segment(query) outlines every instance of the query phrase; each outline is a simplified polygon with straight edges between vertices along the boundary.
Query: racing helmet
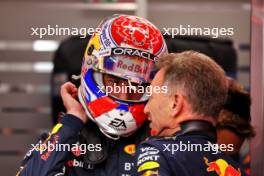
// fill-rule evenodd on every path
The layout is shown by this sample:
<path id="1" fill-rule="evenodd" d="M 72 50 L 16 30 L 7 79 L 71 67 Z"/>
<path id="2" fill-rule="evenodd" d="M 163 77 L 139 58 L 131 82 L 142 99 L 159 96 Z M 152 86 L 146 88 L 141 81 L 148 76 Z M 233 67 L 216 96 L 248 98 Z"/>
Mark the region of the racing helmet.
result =
<path id="1" fill-rule="evenodd" d="M 115 139 L 128 136 L 137 130 L 143 124 L 146 119 L 146 115 L 143 111 L 148 97 L 146 91 L 143 90 L 136 98 L 121 98 L 110 92 L 107 86 L 104 76 L 109 76 L 117 78 L 128 83 L 122 91 L 128 91 L 127 87 L 131 88 L 129 93 L 138 89 L 139 85 L 144 89 L 151 81 L 155 74 L 155 62 L 158 57 L 167 52 L 167 47 L 161 32 L 151 23 L 145 19 L 136 16 L 126 15 L 114 15 L 102 21 L 94 34 L 89 41 L 83 59 L 81 71 L 81 84 L 78 90 L 78 98 L 85 110 L 88 117 L 98 125 L 101 132 L 110 138 Z M 111 85 L 110 87 L 112 91 L 119 86 Z"/>

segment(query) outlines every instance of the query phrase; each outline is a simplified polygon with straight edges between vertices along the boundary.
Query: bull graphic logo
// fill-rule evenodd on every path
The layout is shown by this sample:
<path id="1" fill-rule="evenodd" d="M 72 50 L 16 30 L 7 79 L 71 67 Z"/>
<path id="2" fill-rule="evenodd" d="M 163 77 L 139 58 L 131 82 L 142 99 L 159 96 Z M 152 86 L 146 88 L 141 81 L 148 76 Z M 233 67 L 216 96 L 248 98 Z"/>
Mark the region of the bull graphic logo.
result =
<path id="1" fill-rule="evenodd" d="M 222 159 L 218 159 L 215 161 L 209 162 L 207 158 L 205 156 L 204 158 L 205 163 L 208 167 L 207 168 L 207 172 L 216 172 L 218 176 L 241 176 L 241 174 L 240 169 L 236 170 L 234 167 L 229 164 L 224 160 Z"/>
<path id="2" fill-rule="evenodd" d="M 148 22 L 143 19 L 137 17 L 121 16 L 113 21 L 112 24 L 111 29 L 112 37 L 115 43 L 119 45 L 122 45 L 120 44 L 131 46 L 137 48 L 139 47 L 145 50 L 148 50 L 156 54 L 157 53 L 162 49 L 163 45 L 161 41 L 162 41 L 162 36 L 157 28 L 151 25 L 145 25 L 150 22 Z"/>
<path id="3" fill-rule="evenodd" d="M 142 176 L 158 176 L 158 171 L 154 171 L 148 170 L 150 171 L 146 171 Z"/>

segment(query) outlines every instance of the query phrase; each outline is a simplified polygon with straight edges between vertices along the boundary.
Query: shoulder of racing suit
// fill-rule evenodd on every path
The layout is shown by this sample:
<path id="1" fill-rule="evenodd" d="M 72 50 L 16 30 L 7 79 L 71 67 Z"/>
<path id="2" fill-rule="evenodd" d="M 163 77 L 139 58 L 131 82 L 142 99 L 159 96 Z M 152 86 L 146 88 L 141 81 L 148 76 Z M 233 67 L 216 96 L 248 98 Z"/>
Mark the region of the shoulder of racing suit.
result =
<path id="1" fill-rule="evenodd" d="M 223 175 L 238 176 L 247 175 L 240 168 L 240 166 L 222 152 L 220 151 L 219 146 L 215 144 L 216 138 L 214 128 L 209 123 L 201 121 L 192 121 L 181 124 L 181 130 L 174 135 L 169 137 L 152 137 L 140 144 L 137 149 L 135 166 L 133 171 L 133 175 L 152 176 L 158 175 L 161 176 L 173 175 L 177 176 L 206 175 Z"/>
<path id="2" fill-rule="evenodd" d="M 34 145 L 26 155 L 22 163 L 21 168 L 17 175 L 36 175 L 40 176 L 53 175 L 104 175 L 115 175 L 130 176 L 133 165 L 135 149 L 135 143 L 145 136 L 146 128 L 144 127 L 134 134 L 126 138 L 122 138 L 118 141 L 114 141 L 105 137 L 97 130 L 97 126 L 92 123 L 84 128 L 84 126 L 78 118 L 68 114 L 66 117 L 62 118 L 62 122 L 57 124 L 50 133 L 41 135 L 41 141 L 37 144 L 70 144 L 68 151 L 57 151 L 57 147 L 53 152 L 43 148 L 43 145 Z M 87 130 L 80 130 L 82 129 L 89 129 Z M 84 133 L 90 133 L 88 135 Z"/>

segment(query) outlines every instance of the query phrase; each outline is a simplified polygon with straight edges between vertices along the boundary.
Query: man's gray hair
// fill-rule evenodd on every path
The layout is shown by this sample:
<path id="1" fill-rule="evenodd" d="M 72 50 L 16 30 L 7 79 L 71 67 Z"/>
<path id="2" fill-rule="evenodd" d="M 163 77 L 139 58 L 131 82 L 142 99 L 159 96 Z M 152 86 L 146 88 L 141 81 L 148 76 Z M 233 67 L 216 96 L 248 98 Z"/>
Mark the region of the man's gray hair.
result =
<path id="1" fill-rule="evenodd" d="M 159 68 L 164 68 L 165 70 L 164 84 L 166 84 L 171 92 L 181 89 L 185 95 L 187 100 L 190 104 L 194 113 L 217 118 L 220 111 L 227 98 L 228 87 L 226 78 L 225 73 L 221 67 L 214 61 L 209 57 L 201 53 L 196 52 L 192 51 L 187 51 L 180 53 L 173 53 L 165 55 L 159 59 L 157 64 Z"/>

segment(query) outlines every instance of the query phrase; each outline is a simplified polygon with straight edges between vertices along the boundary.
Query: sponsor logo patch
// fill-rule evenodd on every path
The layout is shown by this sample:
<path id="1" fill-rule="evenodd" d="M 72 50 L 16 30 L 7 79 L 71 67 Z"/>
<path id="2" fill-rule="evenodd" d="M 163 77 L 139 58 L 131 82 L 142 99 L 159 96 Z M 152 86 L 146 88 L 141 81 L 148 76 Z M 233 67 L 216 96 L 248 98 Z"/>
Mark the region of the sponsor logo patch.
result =
<path id="1" fill-rule="evenodd" d="M 152 161 L 148 161 L 150 162 L 146 162 L 139 166 L 138 171 L 139 172 L 146 170 L 149 170 L 154 169 L 160 167 L 160 164 L 158 162 Z"/>

